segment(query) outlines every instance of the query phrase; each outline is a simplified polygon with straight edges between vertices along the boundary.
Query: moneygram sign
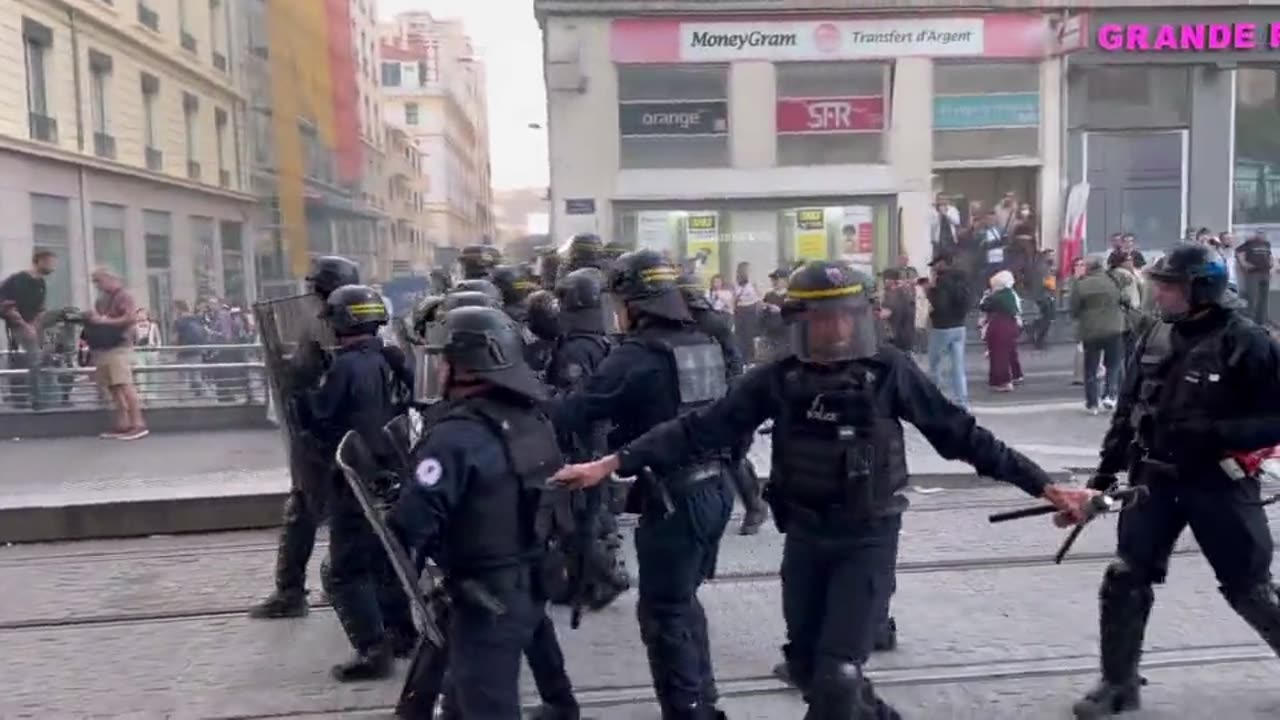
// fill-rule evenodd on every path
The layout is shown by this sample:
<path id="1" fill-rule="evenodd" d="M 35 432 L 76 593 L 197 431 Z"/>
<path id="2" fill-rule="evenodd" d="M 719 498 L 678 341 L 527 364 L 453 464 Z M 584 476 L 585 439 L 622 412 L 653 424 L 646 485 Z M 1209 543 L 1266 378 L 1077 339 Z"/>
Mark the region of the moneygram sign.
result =
<path id="1" fill-rule="evenodd" d="M 965 17 L 913 17 L 894 19 L 763 20 L 719 22 L 679 19 L 626 19 L 613 21 L 611 32 L 611 59 L 620 63 L 690 63 L 759 60 L 777 62 L 882 59 L 914 56 L 935 57 L 1044 57 L 1053 39 L 1044 15 L 1003 14 Z"/>

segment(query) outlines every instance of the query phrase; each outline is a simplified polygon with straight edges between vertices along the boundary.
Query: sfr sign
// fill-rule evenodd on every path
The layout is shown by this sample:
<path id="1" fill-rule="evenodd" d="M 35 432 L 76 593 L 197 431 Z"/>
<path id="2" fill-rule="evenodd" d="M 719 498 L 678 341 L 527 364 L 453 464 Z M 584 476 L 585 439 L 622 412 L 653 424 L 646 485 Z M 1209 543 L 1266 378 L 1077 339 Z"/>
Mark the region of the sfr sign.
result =
<path id="1" fill-rule="evenodd" d="M 864 97 L 837 98 L 791 98 L 779 99 L 777 105 L 777 131 L 781 134 L 807 134 L 872 132 L 882 130 L 884 126 L 884 109 L 882 97 Z"/>

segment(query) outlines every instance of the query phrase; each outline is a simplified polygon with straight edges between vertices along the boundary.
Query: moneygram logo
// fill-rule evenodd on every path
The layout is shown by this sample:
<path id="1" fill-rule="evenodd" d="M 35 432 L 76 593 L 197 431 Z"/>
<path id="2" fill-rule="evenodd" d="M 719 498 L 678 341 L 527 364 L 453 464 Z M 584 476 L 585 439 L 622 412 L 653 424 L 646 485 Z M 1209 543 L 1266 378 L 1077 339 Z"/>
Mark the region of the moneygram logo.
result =
<path id="1" fill-rule="evenodd" d="M 770 32 L 756 31 L 732 33 L 726 32 L 695 31 L 691 34 L 690 47 L 695 48 L 723 48 L 737 50 L 766 47 L 770 48 L 785 47 L 795 47 L 799 44 L 797 34 L 793 32 Z"/>

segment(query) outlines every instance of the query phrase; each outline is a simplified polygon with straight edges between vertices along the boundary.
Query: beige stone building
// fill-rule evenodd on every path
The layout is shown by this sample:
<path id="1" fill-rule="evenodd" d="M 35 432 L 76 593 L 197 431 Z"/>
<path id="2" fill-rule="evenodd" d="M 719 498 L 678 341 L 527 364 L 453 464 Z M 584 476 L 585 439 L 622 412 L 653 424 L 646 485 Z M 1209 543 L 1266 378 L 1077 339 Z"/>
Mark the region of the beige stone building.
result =
<path id="1" fill-rule="evenodd" d="M 49 306 L 91 302 L 89 275 L 94 265 L 108 265 L 121 273 L 139 301 L 166 320 L 173 301 L 215 295 L 243 303 L 251 298 L 253 286 L 248 222 L 250 202 L 240 148 L 244 98 L 232 80 L 238 75 L 229 46 L 235 0 L 133 0 L 111 3 L 94 0 L 5 0 L 0 3 L 0 209 L 6 221 L 0 232 L 0 273 L 7 274 L 26 266 L 35 247 L 57 253 L 62 265 L 50 281 Z"/>
<path id="2" fill-rule="evenodd" d="M 379 27 L 382 60 L 381 79 L 384 117 L 388 123 L 405 129 L 425 159 L 425 166 L 432 181 L 426 202 L 432 221 L 428 237 L 432 245 L 458 247 L 494 236 L 493 197 L 490 178 L 485 69 L 460 21 L 436 19 L 426 12 L 405 13 Z"/>
<path id="3" fill-rule="evenodd" d="M 430 180 L 425 171 L 425 161 L 410 137 L 402 128 L 390 124 L 384 128 L 385 161 L 380 179 L 385 187 L 382 203 L 388 218 L 388 253 L 386 258 L 387 270 L 384 278 L 410 274 L 423 275 L 431 269 L 432 249 L 428 241 L 428 234 L 432 219 L 426 203 L 430 188 Z"/>

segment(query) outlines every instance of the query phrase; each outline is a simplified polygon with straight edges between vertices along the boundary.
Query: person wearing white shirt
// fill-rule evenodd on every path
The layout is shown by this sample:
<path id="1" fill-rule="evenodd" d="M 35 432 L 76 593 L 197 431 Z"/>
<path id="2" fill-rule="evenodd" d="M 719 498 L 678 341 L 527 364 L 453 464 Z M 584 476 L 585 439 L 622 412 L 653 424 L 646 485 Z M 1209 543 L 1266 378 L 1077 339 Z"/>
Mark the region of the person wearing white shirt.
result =
<path id="1" fill-rule="evenodd" d="M 938 255 L 940 250 L 949 250 L 954 248 L 958 241 L 958 235 L 960 223 L 960 215 L 958 209 L 940 192 L 936 197 L 934 206 L 930 213 L 930 240 L 934 255 Z"/>

